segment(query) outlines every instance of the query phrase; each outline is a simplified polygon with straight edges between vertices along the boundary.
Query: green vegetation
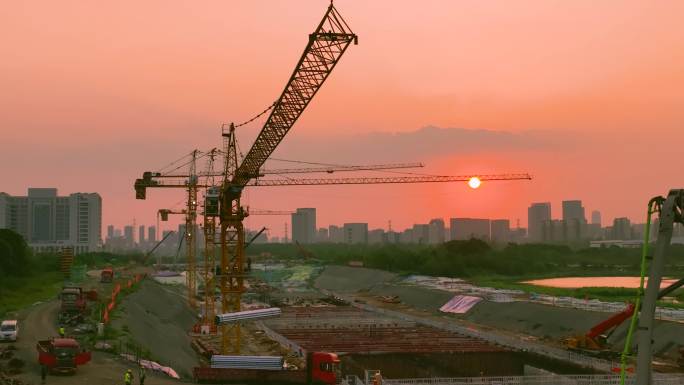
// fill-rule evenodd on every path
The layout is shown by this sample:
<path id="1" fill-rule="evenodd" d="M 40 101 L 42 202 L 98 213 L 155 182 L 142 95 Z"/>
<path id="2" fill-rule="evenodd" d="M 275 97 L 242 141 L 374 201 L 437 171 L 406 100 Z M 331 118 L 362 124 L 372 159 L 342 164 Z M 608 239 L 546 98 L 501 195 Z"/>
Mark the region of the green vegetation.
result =
<path id="1" fill-rule="evenodd" d="M 352 261 L 362 261 L 364 266 L 402 273 L 466 278 L 488 276 L 512 277 L 525 279 L 564 276 L 596 276 L 601 275 L 614 276 L 639 273 L 640 249 L 610 248 L 592 248 L 573 250 L 567 246 L 540 244 L 510 244 L 502 249 L 493 249 L 485 242 L 475 239 L 463 241 L 452 241 L 439 245 L 370 245 L 322 244 L 306 245 L 306 249 L 324 263 L 339 264 L 347 264 Z M 255 244 L 250 247 L 250 254 L 269 255 L 283 259 L 303 259 L 295 245 L 287 244 Z M 674 275 L 684 271 L 684 246 L 673 244 L 668 261 L 667 271 Z"/>
<path id="2" fill-rule="evenodd" d="M 306 249 L 324 264 L 347 264 L 352 261 L 362 261 L 365 266 L 405 274 L 417 274 L 463 278 L 478 285 L 506 289 L 515 289 L 549 295 L 621 301 L 633 300 L 636 295 L 636 289 L 613 288 L 595 288 L 567 289 L 536 286 L 522 283 L 527 280 L 567 276 L 606 276 L 639 275 L 640 249 L 612 248 L 590 248 L 574 250 L 566 246 L 542 244 L 510 244 L 501 249 L 494 249 L 483 241 L 473 239 L 464 241 L 452 241 L 439 245 L 364 245 L 322 244 L 306 245 Z M 289 244 L 253 244 L 249 251 L 262 257 L 271 255 L 275 258 L 286 259 L 304 259 L 297 247 Z M 670 276 L 677 277 L 684 275 L 684 245 L 672 245 L 666 268 Z M 677 292 L 677 299 L 684 302 L 684 289 Z"/>
<path id="3" fill-rule="evenodd" d="M 111 266 L 113 267 L 122 266 L 133 263 L 143 264 L 144 256 L 139 253 L 126 254 L 124 255 L 107 252 L 92 252 L 78 255 L 75 259 L 74 264 L 84 264 L 93 269 L 100 269 L 104 267 Z M 145 262 L 151 263 L 151 260 Z"/>
<path id="4" fill-rule="evenodd" d="M 63 276 L 59 271 L 59 256 L 55 254 L 42 254 L 34 255 L 21 235 L 9 229 L 0 229 L 0 318 L 8 313 L 30 305 L 36 302 L 56 297 L 63 283 Z M 79 254 L 75 259 L 74 264 L 84 264 L 91 268 L 100 268 L 108 265 L 113 266 L 119 266 L 135 262 L 139 263 L 143 260 L 143 256 L 138 254 L 126 255 L 125 256 L 102 252 Z"/>
<path id="5" fill-rule="evenodd" d="M 56 256 L 50 255 L 33 256 L 22 236 L 11 230 L 0 228 L 0 318 L 8 312 L 16 310 L 34 303 L 57 295 L 62 281 L 62 276 L 58 271 L 58 260 Z"/>

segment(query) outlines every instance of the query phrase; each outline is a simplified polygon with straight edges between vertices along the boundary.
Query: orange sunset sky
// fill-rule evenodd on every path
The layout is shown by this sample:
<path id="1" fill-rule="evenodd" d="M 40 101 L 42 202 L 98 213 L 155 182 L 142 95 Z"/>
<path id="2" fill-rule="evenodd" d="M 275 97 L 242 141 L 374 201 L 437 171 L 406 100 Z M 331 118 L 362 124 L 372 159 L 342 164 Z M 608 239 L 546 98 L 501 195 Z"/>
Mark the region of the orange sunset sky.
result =
<path id="1" fill-rule="evenodd" d="M 246 192 L 244 202 L 254 208 L 288 210 L 300 207 L 317 207 L 319 226 L 358 221 L 385 228 L 389 219 L 396 230 L 437 217 L 467 216 L 518 219 L 526 227 L 529 202 L 551 201 L 554 218 L 559 216 L 562 199 L 582 199 L 588 213 L 596 208 L 602 212 L 604 225 L 620 216 L 643 222 L 648 198 L 684 184 L 684 1 L 422 0 L 336 0 L 335 5 L 359 38 L 359 46 L 351 46 L 320 92 L 275 153 L 276 157 L 328 163 L 361 164 L 422 161 L 428 166 L 419 172 L 438 174 L 529 172 L 535 176 L 532 182 L 485 183 L 478 191 L 461 184 L 260 188 Z M 329 1 L 325 0 L 254 1 L 40 1 L 5 1 L 0 16 L 0 144 L 0 191 L 23 196 L 28 187 L 57 187 L 61 193 L 98 192 L 103 196 L 103 225 L 154 224 L 157 208 L 179 206 L 184 192 L 149 190 L 147 202 L 134 200 L 133 182 L 143 171 L 158 169 L 195 148 L 207 149 L 221 145 L 220 123 L 246 120 L 277 99 Z M 253 229 L 267 224 L 278 237 L 289 217 L 249 217 L 246 224 Z M 264 119 L 240 129 L 241 148 L 246 154 Z"/>

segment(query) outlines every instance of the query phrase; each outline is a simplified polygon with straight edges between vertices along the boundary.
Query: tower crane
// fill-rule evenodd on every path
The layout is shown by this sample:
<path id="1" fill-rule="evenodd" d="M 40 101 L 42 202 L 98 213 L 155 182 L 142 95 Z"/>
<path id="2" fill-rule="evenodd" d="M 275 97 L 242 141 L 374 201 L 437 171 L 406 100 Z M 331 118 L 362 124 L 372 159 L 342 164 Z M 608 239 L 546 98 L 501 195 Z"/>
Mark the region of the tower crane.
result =
<path id="1" fill-rule="evenodd" d="M 188 174 L 181 176 L 177 176 L 184 179 L 182 184 L 179 183 L 176 187 L 184 188 L 187 192 L 186 207 L 182 212 L 185 216 L 185 227 L 187 270 L 186 282 L 188 289 L 188 303 L 192 308 L 196 308 L 195 291 L 196 293 L 196 230 L 197 204 L 197 193 L 200 185 L 198 176 L 196 170 L 196 162 L 201 153 L 199 150 L 194 150 L 190 153 L 189 170 Z M 171 210 L 162 209 L 158 213 L 162 218 L 163 221 L 168 220 L 168 215 L 175 212 Z M 138 187 L 136 187 L 136 198 L 141 199 L 139 193 Z M 145 187 L 158 187 L 150 184 Z M 136 180 L 136 186 L 138 186 L 138 180 Z M 156 173 L 148 173 L 151 175 Z"/>
<path id="2" fill-rule="evenodd" d="M 241 297 L 244 290 L 244 233 L 243 220 L 246 214 L 240 203 L 242 190 L 254 178 L 259 176 L 259 171 L 268 158 L 284 138 L 319 90 L 351 43 L 357 43 L 357 37 L 351 30 L 339 13 L 331 3 L 317 28 L 309 36 L 307 45 L 280 97 L 273 105 L 269 116 L 251 148 L 240 164 L 238 164 L 235 137 L 235 125 L 231 123 L 229 131 L 223 133 L 227 146 L 223 185 L 221 191 L 220 203 L 221 237 L 221 287 L 223 312 L 236 312 L 241 310 Z M 236 325 L 222 326 L 222 354 L 240 353 L 240 326 Z"/>
<path id="3" fill-rule="evenodd" d="M 219 213 L 219 203 L 220 189 L 215 183 L 213 176 L 208 176 L 205 189 L 204 206 L 202 213 L 204 221 L 203 227 L 204 235 L 204 269 L 203 273 L 204 281 L 204 309 L 202 323 L 211 330 L 214 330 L 215 304 L 215 298 L 214 300 L 215 289 L 214 270 L 216 253 L 215 249 L 216 241 L 216 218 Z M 209 153 L 207 165 L 207 174 L 214 174 L 214 164 L 217 154 L 217 149 L 212 149 Z"/>
<path id="4" fill-rule="evenodd" d="M 195 309 L 196 305 L 196 267 L 195 259 L 196 241 L 195 232 L 196 234 L 195 223 L 196 213 L 191 211 L 193 207 L 196 211 L 196 187 L 190 184 L 188 191 L 195 189 L 194 195 L 195 199 L 194 204 L 190 200 L 193 194 L 188 194 L 188 209 L 177 210 L 167 209 L 158 209 L 158 215 L 162 222 L 168 221 L 169 215 L 185 215 L 185 231 L 181 236 L 185 237 L 186 243 L 187 263 L 186 283 L 188 290 L 188 304 Z"/>
<path id="5" fill-rule="evenodd" d="M 419 168 L 425 167 L 423 163 L 397 163 L 395 164 L 359 165 L 335 165 L 318 167 L 300 168 L 270 169 L 263 169 L 259 171 L 259 177 L 263 177 L 267 175 L 296 174 L 309 173 L 326 173 L 331 174 L 337 172 L 364 171 L 374 171 Z M 160 178 L 187 178 L 186 174 L 178 174 L 155 172 L 144 172 L 141 181 L 147 181 L 151 178 L 159 179 Z M 198 172 L 197 177 L 206 177 L 210 178 L 223 176 L 223 172 L 213 171 Z"/>
<path id="6" fill-rule="evenodd" d="M 250 215 L 290 215 L 295 213 L 293 211 L 273 210 L 253 209 L 249 209 L 251 208 L 247 207 L 247 214 Z"/>
<path id="7" fill-rule="evenodd" d="M 462 182 L 478 176 L 481 181 L 531 179 L 529 174 L 446 176 L 428 176 L 365 178 L 313 178 L 261 179 L 269 170 L 262 170 L 263 165 L 296 122 L 351 44 L 357 44 L 357 36 L 351 30 L 337 10 L 331 3 L 314 32 L 310 34 L 306 47 L 278 100 L 269 108 L 270 114 L 248 153 L 241 161 L 238 157 L 235 129 L 241 125 L 230 124 L 227 130 L 221 130 L 224 141 L 224 163 L 221 186 L 217 194 L 207 194 L 205 201 L 205 216 L 219 217 L 220 221 L 221 264 L 216 277 L 220 283 L 222 313 L 240 312 L 245 279 L 244 260 L 245 234 L 243 220 L 250 214 L 241 204 L 242 191 L 248 186 L 273 186 L 359 184 L 452 182 Z M 212 185 L 183 181 L 173 175 L 163 175 L 159 173 L 146 172 L 135 183 L 136 198 L 145 200 L 147 187 L 164 188 L 175 188 L 193 186 L 211 189 Z M 240 354 L 241 325 L 237 324 L 221 325 L 221 354 Z M 316 172 L 352 171 L 329 166 L 324 169 L 319 168 Z M 357 166 L 357 170 L 370 169 Z"/>

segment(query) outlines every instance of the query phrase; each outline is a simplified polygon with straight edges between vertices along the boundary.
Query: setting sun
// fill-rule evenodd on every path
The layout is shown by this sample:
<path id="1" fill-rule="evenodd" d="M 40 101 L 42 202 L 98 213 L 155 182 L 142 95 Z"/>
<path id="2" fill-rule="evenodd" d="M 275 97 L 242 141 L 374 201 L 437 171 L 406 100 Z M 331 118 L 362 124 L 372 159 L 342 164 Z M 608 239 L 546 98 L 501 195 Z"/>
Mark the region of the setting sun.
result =
<path id="1" fill-rule="evenodd" d="M 481 183 L 480 179 L 477 177 L 471 177 L 468 182 L 469 187 L 473 188 L 471 189 L 477 189 L 479 186 L 480 188 Z"/>

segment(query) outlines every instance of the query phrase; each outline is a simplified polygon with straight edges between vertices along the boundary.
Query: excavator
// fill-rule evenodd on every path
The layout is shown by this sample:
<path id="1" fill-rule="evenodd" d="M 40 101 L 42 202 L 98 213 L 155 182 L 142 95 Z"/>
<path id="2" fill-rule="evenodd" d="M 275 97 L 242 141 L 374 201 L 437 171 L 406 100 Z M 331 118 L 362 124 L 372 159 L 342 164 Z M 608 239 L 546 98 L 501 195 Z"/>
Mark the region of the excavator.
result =
<path id="1" fill-rule="evenodd" d="M 573 350 L 578 350 L 588 354 L 608 358 L 616 356 L 618 354 L 608 349 L 608 339 L 613 332 L 625 321 L 633 316 L 636 306 L 634 303 L 629 303 L 625 309 L 594 326 L 586 334 L 566 338 L 563 342 L 564 346 Z M 661 299 L 684 285 L 684 279 L 680 279 L 662 290 L 658 293 L 658 299 Z"/>

